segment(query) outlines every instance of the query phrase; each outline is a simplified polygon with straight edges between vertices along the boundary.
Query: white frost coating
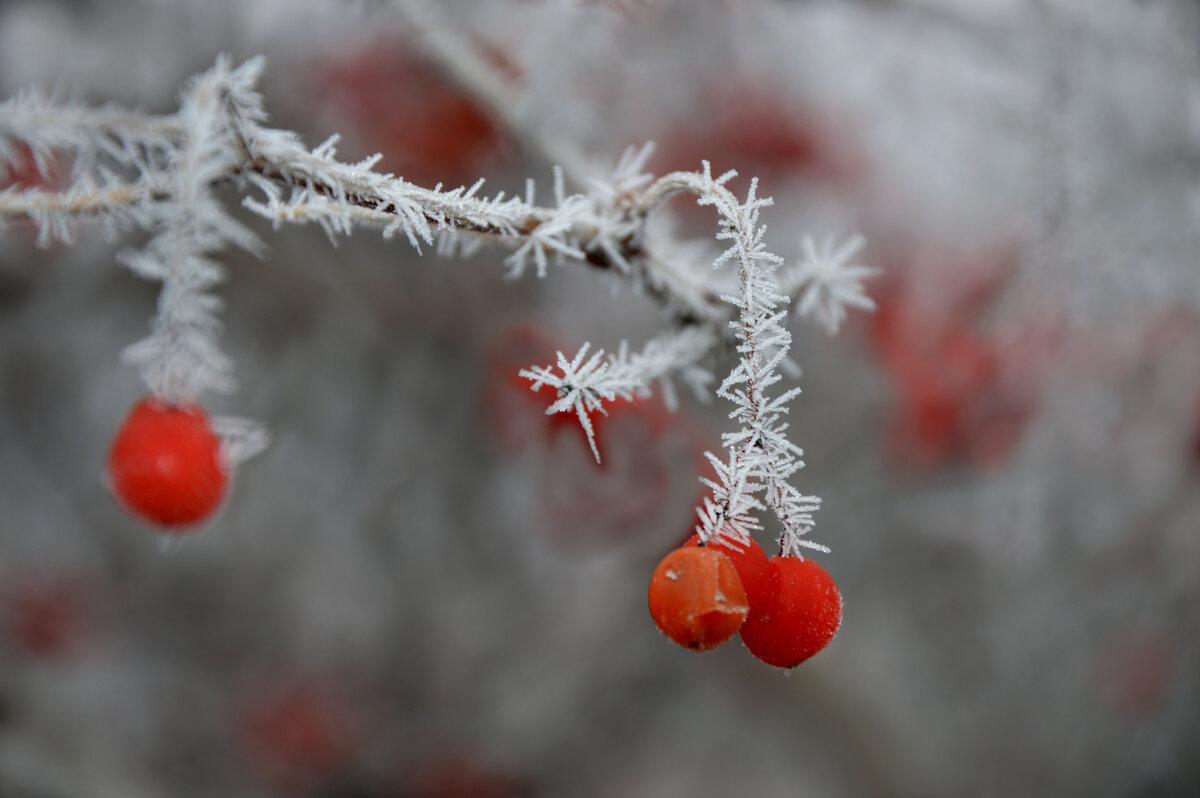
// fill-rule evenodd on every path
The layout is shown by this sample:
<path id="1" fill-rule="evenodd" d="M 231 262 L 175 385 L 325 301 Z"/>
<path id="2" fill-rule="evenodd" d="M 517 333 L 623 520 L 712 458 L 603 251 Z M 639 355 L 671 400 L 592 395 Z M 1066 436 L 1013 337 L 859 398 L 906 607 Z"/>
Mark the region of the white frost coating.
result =
<path id="1" fill-rule="evenodd" d="M 568 193 L 565 171 L 555 168 L 552 207 L 537 206 L 531 180 L 524 198 L 480 195 L 484 181 L 447 190 L 419 186 L 374 170 L 378 155 L 353 164 L 336 160 L 336 135 L 310 151 L 292 131 L 268 128 L 262 99 L 255 87 L 264 62 L 257 57 L 233 69 L 224 57 L 186 87 L 178 114 L 160 117 L 55 103 L 29 93 L 0 104 L 0 160 L 11 156 L 18 143 L 26 142 L 35 161 L 45 167 L 60 149 L 74 158 L 70 184 L 62 190 L 0 191 L 0 221 L 25 218 L 38 223 L 41 241 L 67 240 L 75 220 L 97 218 L 109 232 L 136 226 L 153 234 L 143 249 L 120 256 L 137 275 L 163 283 L 150 335 L 126 350 L 153 392 L 171 401 L 192 400 L 206 390 L 232 391 L 233 365 L 218 345 L 220 301 L 210 292 L 223 276 L 212 254 L 231 244 L 255 251 L 259 241 L 219 205 L 213 190 L 218 183 L 244 192 L 243 207 L 280 225 L 317 224 L 333 240 L 360 227 L 375 228 L 388 240 L 399 234 L 412 246 L 450 254 L 491 242 L 511 250 L 506 262 L 512 276 L 545 275 L 551 262 L 605 270 L 665 307 L 675 325 L 634 352 L 623 341 L 614 355 L 584 345 L 571 360 L 559 352 L 556 365 L 533 365 L 521 372 L 534 389 L 551 384 L 559 393 L 546 412 L 574 412 L 599 459 L 590 413 L 605 412 L 605 402 L 647 395 L 656 381 L 673 406 L 673 380 L 681 381 L 703 398 L 713 378 L 704 363 L 721 343 L 737 349 L 739 361 L 715 393 L 733 402 L 738 429 L 723 436 L 724 458 L 707 453 L 717 472 L 699 512 L 699 535 L 743 546 L 761 525 L 757 515 L 769 506 L 781 520 L 784 553 L 817 546 L 806 539 L 820 499 L 799 493 L 789 481 L 803 465 L 801 449 L 788 439 L 782 416 L 799 389 L 769 394 L 787 360 L 791 337 L 783 325 L 789 301 L 799 296 L 799 310 L 834 331 L 850 306 L 872 308 L 859 282 L 875 270 L 846 264 L 862 244 L 857 238 L 837 250 L 805 240 L 806 259 L 776 282 L 780 258 L 766 250 L 757 213 L 771 201 L 755 197 L 756 183 L 741 203 L 725 187 L 733 172 L 714 179 L 706 162 L 701 172 L 676 172 L 655 180 L 645 169 L 653 147 L 628 148 L 608 178 L 598 179 L 571 161 L 573 183 L 587 186 L 583 193 Z M 718 239 L 729 246 L 714 264 L 734 263 L 736 274 L 703 269 L 707 245 L 678 240 L 667 225 L 652 223 L 656 209 L 680 191 L 693 193 L 719 213 Z M 265 432 L 251 422 L 225 419 L 222 433 L 231 462 L 242 459 L 265 446 Z"/>
<path id="2" fill-rule="evenodd" d="M 269 443 L 269 433 L 263 425 L 250 419 L 230 416 L 218 416 L 211 419 L 213 429 L 222 442 L 222 453 L 224 461 L 235 466 L 255 456 L 266 448 Z"/>
<path id="3" fill-rule="evenodd" d="M 820 498 L 801 494 L 788 480 L 803 467 L 802 450 L 784 436 L 788 425 L 780 419 L 789 401 L 800 392 L 794 388 L 772 398 L 766 391 L 782 378 L 775 371 L 790 349 L 790 333 L 779 323 L 787 314 L 775 308 L 786 299 L 780 295 L 773 274 L 782 260 L 767 250 L 762 240 L 766 229 L 758 224 L 759 209 L 772 203 L 770 199 L 756 198 L 757 180 L 752 180 L 746 200 L 740 203 L 724 185 L 736 174 L 731 172 L 714 179 L 706 161 L 702 173 L 669 175 L 659 182 L 676 181 L 679 189 L 699 194 L 698 204 L 714 206 L 720 215 L 719 240 L 729 241 L 731 246 L 714 261 L 715 268 L 730 260 L 736 262 L 740 293 L 723 298 L 738 309 L 738 318 L 731 323 L 738 343 L 739 361 L 716 392 L 736 405 L 730 416 L 739 422 L 741 429 L 721 436 L 727 455 L 725 462 L 711 453 L 706 453 L 717 472 L 717 480 L 703 480 L 713 491 L 698 510 L 700 521 L 696 532 L 706 541 L 721 537 L 744 544 L 761 525 L 757 515 L 764 505 L 757 497 L 761 493 L 782 524 L 781 543 L 784 554 L 799 555 L 801 548 L 827 549 L 806 539 L 814 524 L 812 514 L 820 505 Z"/>
<path id="4" fill-rule="evenodd" d="M 603 350 L 598 350 L 585 360 L 591 344 L 585 343 L 571 361 L 560 351 L 557 355 L 557 372 L 553 366 L 534 366 L 520 371 L 518 375 L 532 381 L 531 390 L 536 391 L 546 384 L 558 390 L 558 399 L 547 408 L 546 413 L 575 412 L 584 428 L 597 463 L 601 460 L 589 414 L 595 412 L 606 414 L 603 402 L 650 395 L 649 386 L 656 379 L 668 384 L 670 375 L 675 372 L 698 394 L 711 379 L 711 373 L 695 364 L 716 342 L 710 331 L 699 328 L 686 328 L 650 340 L 641 352 L 630 354 L 627 343 L 622 341 L 617 354 L 605 358 Z M 673 398 L 668 388 L 664 393 Z"/>
<path id="5" fill-rule="evenodd" d="M 192 401 L 206 391 L 232 392 L 235 386 L 232 362 L 218 347 L 220 300 L 208 292 L 223 278 L 222 266 L 207 256 L 229 242 L 251 250 L 258 248 L 257 237 L 226 213 L 213 196 L 211 185 L 235 166 L 233 131 L 223 109 L 226 96 L 248 95 L 262 68 L 262 59 L 254 59 L 231 71 L 227 59 L 221 57 L 213 69 L 193 81 L 185 91 L 178 118 L 181 133 L 177 147 L 165 162 L 163 174 L 149 174 L 167 200 L 156 204 L 153 217 L 156 234 L 140 251 L 123 252 L 119 258 L 138 276 L 162 282 L 157 312 L 151 322 L 151 335 L 127 348 L 122 357 L 138 367 L 151 392 L 172 402 Z M 252 96 L 246 99 L 248 115 L 262 117 L 260 105 Z"/>
<path id="6" fill-rule="evenodd" d="M 830 335 L 835 334 L 846 317 L 846 307 L 851 306 L 866 310 L 875 310 L 875 304 L 865 292 L 862 281 L 879 273 L 881 269 L 851 264 L 850 260 L 861 250 L 866 241 L 860 236 L 853 236 L 835 250 L 833 237 L 826 237 L 819 250 L 812 237 L 806 235 L 803 239 L 804 260 L 780 280 L 784 294 L 796 293 L 800 296 L 796 306 L 796 314 L 811 318 L 825 328 Z"/>

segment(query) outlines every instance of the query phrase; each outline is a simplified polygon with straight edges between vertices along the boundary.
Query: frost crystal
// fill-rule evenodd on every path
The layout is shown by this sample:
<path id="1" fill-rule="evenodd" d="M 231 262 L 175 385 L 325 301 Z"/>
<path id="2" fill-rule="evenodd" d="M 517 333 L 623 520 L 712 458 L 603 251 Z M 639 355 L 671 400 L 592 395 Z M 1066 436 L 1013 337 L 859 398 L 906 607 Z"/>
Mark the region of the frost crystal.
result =
<path id="1" fill-rule="evenodd" d="M 546 409 L 546 413 L 573 412 L 578 416 L 597 462 L 601 460 L 589 414 L 595 412 L 606 414 L 603 402 L 649 395 L 649 383 L 657 379 L 669 386 L 669 375 L 676 371 L 698 394 L 712 378 L 707 371 L 695 365 L 695 361 L 709 350 L 714 342 L 710 332 L 701 329 L 690 328 L 650 340 L 640 353 L 630 354 L 626 342 L 621 343 L 618 353 L 605 358 L 601 349 L 585 360 L 590 344 L 584 344 L 571 361 L 561 352 L 557 353 L 557 374 L 551 366 L 534 366 L 520 371 L 518 375 L 532 381 L 531 390 L 536 392 L 545 384 L 558 390 L 558 399 Z M 667 387 L 668 404 L 673 404 L 673 393 Z"/>
<path id="2" fill-rule="evenodd" d="M 829 334 L 835 334 L 845 318 L 847 305 L 873 311 L 875 305 L 863 288 L 862 281 L 878 273 L 878 268 L 849 264 L 850 260 L 861 250 L 865 242 L 861 236 L 853 236 L 835 250 L 832 237 L 825 238 L 819 250 L 811 236 L 804 236 L 803 243 L 805 258 L 789 277 L 784 288 L 785 293 L 791 294 L 798 290 L 801 294 L 796 309 L 797 314 L 812 318 L 824 327 Z"/>

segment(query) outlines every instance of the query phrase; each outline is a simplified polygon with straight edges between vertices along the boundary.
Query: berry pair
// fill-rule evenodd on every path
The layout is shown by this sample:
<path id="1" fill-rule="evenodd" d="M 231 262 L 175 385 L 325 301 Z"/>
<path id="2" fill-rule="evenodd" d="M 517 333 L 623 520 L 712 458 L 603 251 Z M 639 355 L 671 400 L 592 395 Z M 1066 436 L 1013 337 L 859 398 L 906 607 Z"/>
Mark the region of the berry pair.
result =
<path id="1" fill-rule="evenodd" d="M 661 561 L 650 581 L 649 608 L 657 627 L 673 641 L 685 647 L 701 651 L 716 648 L 740 631 L 743 642 L 753 655 L 768 664 L 784 668 L 794 667 L 820 651 L 835 637 L 841 622 L 842 597 L 830 574 L 813 560 L 781 556 L 768 557 L 753 539 L 743 548 L 721 540 L 703 545 L 695 535 L 682 547 L 671 552 Z"/>
<path id="2" fill-rule="evenodd" d="M 145 397 L 134 406 L 114 437 L 107 461 L 107 477 L 110 489 L 118 503 L 134 516 L 170 531 L 201 522 L 215 511 L 226 493 L 228 470 L 220 441 L 203 410 L 195 404 L 174 405 L 154 397 Z"/>

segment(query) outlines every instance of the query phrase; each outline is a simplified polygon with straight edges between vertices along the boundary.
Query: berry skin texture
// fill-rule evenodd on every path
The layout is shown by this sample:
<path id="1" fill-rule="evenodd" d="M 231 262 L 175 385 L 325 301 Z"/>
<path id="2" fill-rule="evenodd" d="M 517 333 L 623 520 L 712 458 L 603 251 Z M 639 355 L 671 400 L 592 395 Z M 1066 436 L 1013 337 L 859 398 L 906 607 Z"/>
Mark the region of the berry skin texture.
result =
<path id="1" fill-rule="evenodd" d="M 174 405 L 153 397 L 145 397 L 134 406 L 114 437 L 107 461 L 107 475 L 110 488 L 117 502 L 134 516 L 170 531 L 203 521 L 217 509 L 226 491 L 228 476 L 222 460 L 220 441 L 213 431 L 204 410 L 194 404 Z"/>
<path id="2" fill-rule="evenodd" d="M 714 649 L 730 639 L 744 623 L 749 611 L 749 605 L 746 594 L 734 565 L 726 555 L 713 547 L 688 547 L 673 550 L 661 561 L 651 578 L 648 597 L 650 613 L 660 631 L 673 641 L 684 647 L 699 651 Z"/>
<path id="3" fill-rule="evenodd" d="M 772 590 L 767 611 L 745 623 L 741 629 L 741 637 L 748 650 L 756 657 L 770 665 L 783 668 L 795 667 L 825 648 L 835 636 L 841 624 L 842 612 L 842 597 L 834 581 L 827 571 L 813 560 L 794 557 L 774 556 L 769 559 Z"/>
<path id="4" fill-rule="evenodd" d="M 753 619 L 766 612 L 771 597 L 771 571 L 767 554 L 756 540 L 751 539 L 746 546 L 739 548 L 734 544 L 719 538 L 704 544 L 705 547 L 718 550 L 727 556 L 737 572 L 748 599 L 749 607 L 748 619 Z M 684 543 L 684 547 L 700 546 L 699 534 L 694 534 Z"/>

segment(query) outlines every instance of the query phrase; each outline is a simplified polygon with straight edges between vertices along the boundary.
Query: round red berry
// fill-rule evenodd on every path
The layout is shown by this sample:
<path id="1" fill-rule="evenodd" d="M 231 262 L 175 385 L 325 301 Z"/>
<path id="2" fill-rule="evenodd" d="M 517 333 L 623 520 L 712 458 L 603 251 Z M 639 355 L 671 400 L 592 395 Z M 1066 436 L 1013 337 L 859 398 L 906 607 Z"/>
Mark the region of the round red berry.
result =
<path id="1" fill-rule="evenodd" d="M 824 649 L 835 636 L 841 624 L 842 610 L 842 597 L 834 581 L 827 571 L 813 560 L 794 557 L 775 556 L 770 558 L 771 594 L 766 612 L 747 621 L 741 628 L 741 639 L 752 654 L 769 665 L 785 668 L 794 667 Z"/>
<path id="2" fill-rule="evenodd" d="M 687 547 L 674 550 L 661 561 L 651 578 L 648 597 L 650 613 L 660 631 L 679 645 L 701 651 L 716 648 L 733 636 L 743 624 L 749 611 L 749 604 L 738 574 L 729 558 L 714 547 Z"/>
<path id="3" fill-rule="evenodd" d="M 209 517 L 218 507 L 226 491 L 228 476 L 223 460 L 220 442 L 202 409 L 192 404 L 174 405 L 153 397 L 145 397 L 134 406 L 116 433 L 108 456 L 107 471 L 110 488 L 118 502 L 134 516 L 168 529 L 195 524 Z"/>
<path id="4" fill-rule="evenodd" d="M 730 561 L 737 572 L 748 599 L 749 609 L 748 618 L 755 618 L 767 610 L 771 592 L 771 572 L 767 555 L 761 546 L 752 538 L 742 547 L 723 538 L 717 538 L 703 545 L 723 552 Z M 694 534 L 684 543 L 685 547 L 700 546 L 699 534 Z"/>

